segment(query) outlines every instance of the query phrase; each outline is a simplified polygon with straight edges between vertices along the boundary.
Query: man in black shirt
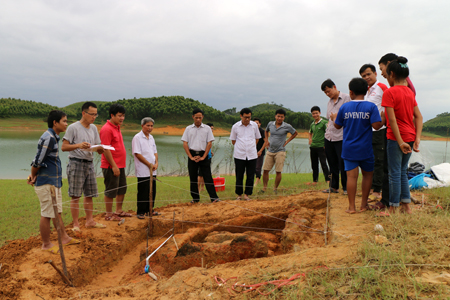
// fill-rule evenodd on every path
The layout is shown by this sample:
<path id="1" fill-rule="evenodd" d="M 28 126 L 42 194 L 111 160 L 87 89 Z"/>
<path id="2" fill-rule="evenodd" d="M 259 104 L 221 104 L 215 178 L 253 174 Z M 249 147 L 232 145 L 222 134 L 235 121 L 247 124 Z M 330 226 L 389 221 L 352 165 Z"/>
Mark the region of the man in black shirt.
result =
<path id="1" fill-rule="evenodd" d="M 258 118 L 254 118 L 254 120 L 253 121 L 257 123 L 261 137 L 258 142 L 256 146 L 258 154 L 258 156 L 256 166 L 256 180 L 254 185 L 257 186 L 261 181 L 261 171 L 264 160 L 265 150 L 264 146 L 265 140 L 265 130 L 261 128 L 261 120 Z"/>

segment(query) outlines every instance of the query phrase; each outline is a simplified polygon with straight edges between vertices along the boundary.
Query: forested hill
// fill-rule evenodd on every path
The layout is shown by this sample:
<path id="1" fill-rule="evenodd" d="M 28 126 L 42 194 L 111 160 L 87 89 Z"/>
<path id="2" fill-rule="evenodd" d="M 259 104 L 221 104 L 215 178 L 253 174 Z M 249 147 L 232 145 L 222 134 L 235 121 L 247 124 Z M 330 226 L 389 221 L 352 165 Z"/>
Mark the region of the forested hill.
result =
<path id="1" fill-rule="evenodd" d="M 423 124 L 423 129 L 424 131 L 434 133 L 439 135 L 446 136 L 449 134 L 450 124 L 450 113 L 446 112 L 444 113 L 439 114 L 434 118 L 429 120 Z"/>
<path id="2" fill-rule="evenodd" d="M 108 113 L 109 106 L 113 103 L 118 103 L 123 105 L 126 109 L 127 120 L 139 122 L 144 117 L 149 116 L 157 120 L 166 124 L 181 125 L 185 125 L 192 122 L 192 110 L 197 107 L 202 109 L 205 114 L 204 122 L 214 122 L 219 124 L 233 124 L 239 120 L 239 114 L 235 108 L 224 111 L 219 110 L 193 99 L 180 96 L 159 96 L 161 97 L 125 99 L 110 102 L 96 101 L 92 101 L 97 103 L 99 116 L 97 122 L 102 122 L 109 118 Z M 65 107 L 59 108 L 51 105 L 33 101 L 7 98 L 0 98 L 0 117 L 41 117 L 45 118 L 50 110 L 56 109 L 60 109 L 67 113 L 69 119 L 77 119 L 81 118 L 81 107 L 84 102 L 78 102 Z M 254 116 L 261 119 L 263 125 L 274 119 L 276 109 L 280 108 L 284 108 L 287 112 L 285 121 L 289 123 L 296 128 L 303 129 L 307 129 L 312 121 L 312 117 L 310 113 L 300 112 L 295 112 L 280 105 L 274 104 L 264 103 L 251 107 Z"/>

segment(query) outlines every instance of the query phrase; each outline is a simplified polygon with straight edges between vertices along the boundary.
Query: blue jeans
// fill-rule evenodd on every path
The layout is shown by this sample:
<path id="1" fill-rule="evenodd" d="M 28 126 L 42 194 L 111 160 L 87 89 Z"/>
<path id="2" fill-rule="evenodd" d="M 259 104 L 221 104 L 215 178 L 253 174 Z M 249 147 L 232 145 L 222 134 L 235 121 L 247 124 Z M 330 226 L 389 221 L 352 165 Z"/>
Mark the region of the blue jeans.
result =
<path id="1" fill-rule="evenodd" d="M 411 153 L 405 154 L 402 152 L 397 142 L 397 141 L 387 139 L 387 154 L 389 173 L 389 202 L 390 206 L 399 207 L 399 202 L 406 203 L 411 203 L 410 192 L 407 173 L 408 164 L 410 159 Z M 407 144 L 409 144 L 412 149 L 413 141 Z"/>

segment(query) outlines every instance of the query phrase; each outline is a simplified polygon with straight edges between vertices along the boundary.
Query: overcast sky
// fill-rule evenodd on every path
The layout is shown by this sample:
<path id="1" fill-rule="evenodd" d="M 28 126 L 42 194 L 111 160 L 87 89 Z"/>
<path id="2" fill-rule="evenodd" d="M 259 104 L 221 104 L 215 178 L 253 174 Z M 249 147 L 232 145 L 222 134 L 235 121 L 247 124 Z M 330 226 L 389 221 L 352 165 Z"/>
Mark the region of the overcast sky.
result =
<path id="1" fill-rule="evenodd" d="M 450 74 L 450 28 L 449 22 L 450 1 L 368 1 L 326 0 L 305 1 L 261 0 L 248 1 L 242 0 L 122 1 L 113 0 L 77 1 L 4 0 L 0 4 L 0 97 L 11 97 L 42 102 L 62 107 L 75 102 L 93 100 L 111 101 L 124 98 L 180 95 L 198 100 L 221 110 L 233 107 L 240 108 L 266 102 L 275 102 L 297 111 L 309 111 L 313 105 L 319 105 L 325 111 L 327 99 L 319 87 L 326 78 L 332 78 L 340 91 L 347 93 L 350 79 L 359 75 L 358 70 L 365 63 L 377 64 L 382 55 L 392 51 L 409 59 L 410 77 L 416 88 L 419 107 L 427 121 L 439 113 L 450 111 L 450 83 L 445 77 Z M 379 71 L 379 81 L 388 84 Z"/>

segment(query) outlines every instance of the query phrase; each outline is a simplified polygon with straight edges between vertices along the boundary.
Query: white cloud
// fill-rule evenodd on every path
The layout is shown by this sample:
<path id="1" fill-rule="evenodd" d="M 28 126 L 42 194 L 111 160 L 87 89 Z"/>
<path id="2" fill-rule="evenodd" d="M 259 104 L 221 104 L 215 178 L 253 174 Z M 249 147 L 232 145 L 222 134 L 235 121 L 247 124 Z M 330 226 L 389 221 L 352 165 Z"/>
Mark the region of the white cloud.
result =
<path id="1" fill-rule="evenodd" d="M 274 101 L 297 111 L 308 111 L 313 104 L 325 105 L 327 99 L 319 89 L 323 79 L 332 78 L 342 92 L 347 92 L 347 83 L 353 77 L 358 76 L 359 67 L 365 63 L 377 64 L 379 58 L 386 53 L 393 52 L 406 56 L 410 61 L 411 77 L 417 89 L 417 100 L 426 120 L 441 112 L 450 111 L 446 98 L 450 91 L 444 75 L 449 71 L 450 43 L 446 18 L 450 3 L 442 1 L 381 1 L 370 3 L 353 0 L 335 1 L 146 1 L 3 1 L 0 5 L 0 37 L 2 44 L 0 51 L 0 97 L 13 97 L 45 102 L 60 106 L 83 100 L 114 100 L 124 98 L 181 95 L 199 100 L 220 109 L 248 106 Z"/>

